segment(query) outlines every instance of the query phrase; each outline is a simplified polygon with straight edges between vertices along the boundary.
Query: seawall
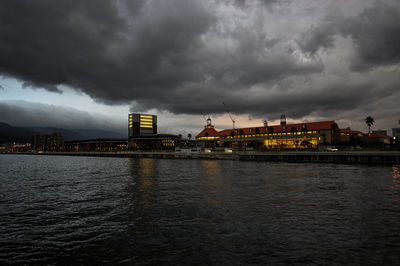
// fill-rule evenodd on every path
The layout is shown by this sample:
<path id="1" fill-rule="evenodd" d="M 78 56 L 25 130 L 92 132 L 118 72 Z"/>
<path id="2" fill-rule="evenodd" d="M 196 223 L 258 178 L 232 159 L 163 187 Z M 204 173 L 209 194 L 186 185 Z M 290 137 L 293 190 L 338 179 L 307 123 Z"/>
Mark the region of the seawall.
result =
<path id="1" fill-rule="evenodd" d="M 161 152 L 45 152 L 43 153 L 19 153 L 17 154 L 37 155 L 80 156 L 103 157 L 143 158 L 181 159 L 235 160 L 246 161 L 270 161 L 274 162 L 313 163 L 330 163 L 353 164 L 384 165 L 400 165 L 400 152 L 249 152 L 219 153 L 215 152 L 207 153 L 202 152 L 196 153 Z"/>

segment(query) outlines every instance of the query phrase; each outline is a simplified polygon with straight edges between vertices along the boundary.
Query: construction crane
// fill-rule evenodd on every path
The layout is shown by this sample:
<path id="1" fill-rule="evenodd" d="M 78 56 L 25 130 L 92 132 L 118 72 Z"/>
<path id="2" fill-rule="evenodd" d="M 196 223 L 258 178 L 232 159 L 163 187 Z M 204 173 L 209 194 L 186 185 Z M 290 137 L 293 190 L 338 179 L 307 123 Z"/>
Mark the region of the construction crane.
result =
<path id="1" fill-rule="evenodd" d="M 228 113 L 229 116 L 232 121 L 233 127 L 234 130 L 235 128 L 235 120 L 230 113 L 225 103 L 223 101 L 222 104 L 223 104 L 225 108 L 227 113 Z"/>
<path id="2" fill-rule="evenodd" d="M 207 121 L 207 119 L 203 112 L 201 112 L 202 115 L 205 121 Z"/>

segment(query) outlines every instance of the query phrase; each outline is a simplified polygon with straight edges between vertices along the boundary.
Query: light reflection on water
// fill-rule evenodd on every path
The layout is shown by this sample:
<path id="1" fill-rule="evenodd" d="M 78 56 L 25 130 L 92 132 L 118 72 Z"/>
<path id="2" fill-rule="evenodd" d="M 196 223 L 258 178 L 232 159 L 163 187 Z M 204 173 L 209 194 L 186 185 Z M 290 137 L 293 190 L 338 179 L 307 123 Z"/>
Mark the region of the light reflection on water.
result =
<path id="1" fill-rule="evenodd" d="M 399 166 L 389 167 L 372 167 L 348 165 L 274 163 L 203 160 L 175 160 L 69 157 L 0 155 L 0 217 L 0 264 L 108 264 L 115 263 L 145 265 L 190 265 L 301 264 L 396 264 L 400 258 L 400 183 Z"/>
<path id="2" fill-rule="evenodd" d="M 217 204 L 221 201 L 218 198 L 218 194 L 219 190 L 221 190 L 220 170 L 219 161 L 214 160 L 208 161 L 204 160 L 206 161 L 201 161 L 201 171 L 203 183 L 203 190 L 205 201 L 210 205 Z"/>

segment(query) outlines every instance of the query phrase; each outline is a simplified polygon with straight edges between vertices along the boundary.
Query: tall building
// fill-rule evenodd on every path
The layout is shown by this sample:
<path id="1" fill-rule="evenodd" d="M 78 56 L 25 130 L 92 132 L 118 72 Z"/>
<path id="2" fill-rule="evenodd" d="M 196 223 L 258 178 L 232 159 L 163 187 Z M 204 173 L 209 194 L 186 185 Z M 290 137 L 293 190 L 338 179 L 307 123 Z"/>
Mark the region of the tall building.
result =
<path id="1" fill-rule="evenodd" d="M 148 114 L 143 114 L 131 113 L 133 114 L 129 114 L 129 130 L 128 134 L 129 138 L 134 137 L 157 134 L 157 116 Z"/>
<path id="2" fill-rule="evenodd" d="M 64 140 L 63 136 L 59 133 L 46 134 L 40 133 L 36 133 L 32 135 L 32 141 L 31 145 L 32 149 L 42 151 L 59 151 L 63 149 L 64 141 Z"/>
<path id="3" fill-rule="evenodd" d="M 128 144 L 128 150 L 174 150 L 181 139 L 177 136 L 169 134 L 157 134 L 157 116 L 148 114 L 141 114 L 133 113 L 129 115 L 128 137 L 129 135 Z"/>
<path id="4" fill-rule="evenodd" d="M 400 138 L 400 128 L 392 128 L 392 137 L 395 137 Z"/>

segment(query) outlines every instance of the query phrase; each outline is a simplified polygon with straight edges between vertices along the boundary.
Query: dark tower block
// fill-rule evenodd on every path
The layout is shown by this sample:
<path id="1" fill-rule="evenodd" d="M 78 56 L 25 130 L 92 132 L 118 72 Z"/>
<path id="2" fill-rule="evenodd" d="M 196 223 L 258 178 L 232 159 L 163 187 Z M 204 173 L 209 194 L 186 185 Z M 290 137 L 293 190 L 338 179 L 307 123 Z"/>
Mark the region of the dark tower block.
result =
<path id="1" fill-rule="evenodd" d="M 131 113 L 133 114 L 129 114 L 129 121 L 128 134 L 129 138 L 147 135 L 157 134 L 157 116 L 153 115 L 145 114 L 139 114 Z"/>

